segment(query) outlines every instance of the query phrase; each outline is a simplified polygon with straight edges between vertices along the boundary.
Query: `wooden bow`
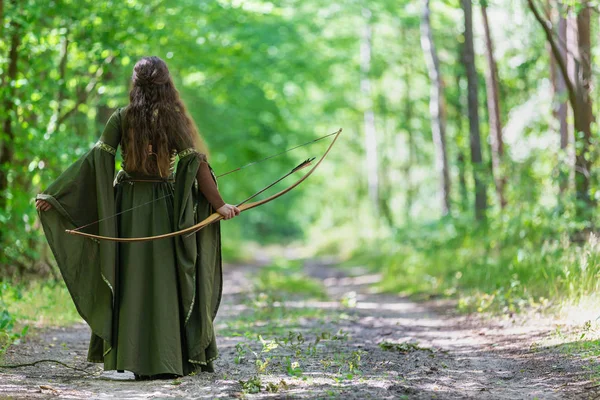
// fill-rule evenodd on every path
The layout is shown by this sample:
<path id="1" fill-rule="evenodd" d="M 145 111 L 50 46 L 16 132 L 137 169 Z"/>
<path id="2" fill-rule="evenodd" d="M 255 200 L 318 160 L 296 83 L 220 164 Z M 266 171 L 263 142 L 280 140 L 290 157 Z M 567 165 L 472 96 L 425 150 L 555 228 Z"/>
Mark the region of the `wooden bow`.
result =
<path id="1" fill-rule="evenodd" d="M 140 242 L 168 238 L 196 232 L 211 224 L 224 219 L 220 214 L 215 212 L 200 222 L 187 228 L 177 231 L 159 235 L 146 237 L 142 237 L 124 238 L 96 235 L 75 230 L 66 230 L 66 232 L 72 234 L 99 240 L 105 240 L 119 242 Z M 243 204 L 238 207 L 241 213 L 267 203 L 287 193 L 299 185 L 311 175 L 326 157 L 338 138 L 342 131 L 341 127 L 336 133 L 332 141 L 327 149 L 321 157 L 307 173 L 288 187 L 264 199 L 250 203 Z"/>

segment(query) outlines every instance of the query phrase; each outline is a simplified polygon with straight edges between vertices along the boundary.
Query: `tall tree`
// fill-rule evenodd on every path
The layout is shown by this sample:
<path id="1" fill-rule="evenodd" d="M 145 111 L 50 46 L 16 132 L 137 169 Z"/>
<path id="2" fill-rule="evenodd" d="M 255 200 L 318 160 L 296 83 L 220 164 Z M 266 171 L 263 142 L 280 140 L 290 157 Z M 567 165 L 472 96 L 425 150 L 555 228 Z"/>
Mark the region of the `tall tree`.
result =
<path id="1" fill-rule="evenodd" d="M 475 58 L 473 38 L 473 20 L 471 0 L 461 0 L 461 5 L 464 15 L 464 41 L 463 62 L 466 70 L 467 84 L 468 112 L 470 131 L 470 141 L 471 161 L 473 169 L 473 176 L 475 188 L 475 215 L 477 220 L 484 220 L 486 216 L 487 200 L 486 185 L 484 177 L 485 170 L 482 158 L 479 120 L 478 83 L 478 78 L 475 63 Z"/>
<path id="2" fill-rule="evenodd" d="M 560 172 L 559 177 L 559 186 L 561 197 L 568 187 L 569 177 L 568 171 L 571 169 L 571 164 L 568 160 L 568 146 L 571 141 L 569 135 L 569 125 L 567 121 L 568 113 L 567 92 L 564 78 L 558 67 L 556 59 L 549 44 L 548 48 L 550 55 L 550 67 L 551 79 L 553 87 L 553 96 L 555 104 L 554 113 L 559 123 L 561 158 L 559 168 Z M 563 59 L 567 59 L 568 55 L 567 50 L 568 45 L 567 36 L 567 21 L 560 7 L 560 3 L 553 0 L 548 0 L 548 18 L 553 24 L 557 20 L 557 33 L 559 42 L 563 44 L 560 49 Z"/>
<path id="3" fill-rule="evenodd" d="M 460 206 L 461 212 L 466 212 L 470 209 L 469 202 L 469 193 L 467 183 L 467 174 L 466 148 L 464 134 L 465 130 L 464 128 L 466 103 L 464 101 L 462 86 L 464 78 L 464 72 L 462 68 L 458 67 L 454 69 L 454 87 L 457 89 L 455 95 L 450 97 L 454 113 L 452 120 L 456 130 L 455 141 L 455 145 L 457 153 L 455 164 L 457 168 L 458 176 Z M 462 57 L 464 50 L 462 45 L 458 45 L 458 50 L 459 58 Z"/>
<path id="4" fill-rule="evenodd" d="M 379 193 L 377 136 L 373 106 L 371 83 L 370 77 L 372 50 L 372 14 L 371 10 L 364 8 L 362 12 L 365 22 L 362 32 L 360 50 L 360 57 L 361 81 L 360 83 L 362 96 L 366 101 L 367 106 L 363 114 L 364 122 L 365 143 L 367 172 L 367 177 L 369 194 L 375 210 L 379 211 Z"/>
<path id="5" fill-rule="evenodd" d="M 429 107 L 431 119 L 432 134 L 435 150 L 436 169 L 440 185 L 440 191 L 442 214 L 446 215 L 450 213 L 450 178 L 447 152 L 446 137 L 445 102 L 443 90 L 443 82 L 441 76 L 439 60 L 433 39 L 430 14 L 430 0 L 424 0 L 423 10 L 421 24 L 421 44 L 423 49 L 431 83 L 430 84 L 430 103 Z"/>
<path id="6" fill-rule="evenodd" d="M 528 0 L 529 7 L 545 33 L 566 84 L 574 119 L 575 165 L 576 209 L 578 217 L 586 219 L 593 210 L 593 201 L 589 192 L 590 185 L 591 149 L 591 132 L 593 119 L 592 100 L 590 91 L 592 78 L 591 55 L 590 7 L 587 3 L 582 5 L 576 16 L 577 40 L 568 50 L 574 58 L 574 67 L 569 75 L 568 63 L 561 52 L 561 45 L 555 36 L 551 25 L 539 11 L 533 0 Z"/>
<path id="7" fill-rule="evenodd" d="M 504 150 L 499 94 L 499 84 L 498 69 L 494 54 L 494 48 L 487 14 L 488 0 L 481 0 L 481 10 L 485 40 L 486 55 L 488 66 L 486 77 L 487 100 L 490 132 L 491 152 L 494 180 L 499 204 L 503 209 L 506 205 L 506 200 L 504 190 L 506 178 L 503 166 Z"/>
<path id="8" fill-rule="evenodd" d="M 14 123 L 15 109 L 15 103 L 14 99 L 15 91 L 15 85 L 12 83 L 16 80 L 18 72 L 19 50 L 21 42 L 21 37 L 20 24 L 13 18 L 10 23 L 10 44 L 8 56 L 8 64 L 1 77 L 1 81 L 2 85 L 5 89 L 3 106 L 4 108 L 2 115 L 3 119 L 2 124 L 2 130 L 0 133 L 0 211 L 5 209 L 7 196 L 5 192 L 8 188 L 8 170 L 13 160 L 14 152 L 14 142 L 15 136 L 13 127 Z M 11 4 L 17 6 L 16 1 Z"/>
<path id="9" fill-rule="evenodd" d="M 577 15 L 578 47 L 579 54 L 580 70 L 575 81 L 578 88 L 577 92 L 578 114 L 575 119 L 580 119 L 579 123 L 575 123 L 575 132 L 579 140 L 581 147 L 581 151 L 576 152 L 576 184 L 578 199 L 586 205 L 588 211 L 591 211 L 594 203 L 590 195 L 590 178 L 592 161 L 590 151 L 591 151 L 592 125 L 594 121 L 591 90 L 592 86 L 592 66 L 591 35 L 591 9 L 588 3 Z"/>
<path id="10" fill-rule="evenodd" d="M 404 165 L 403 171 L 406 184 L 405 220 L 409 225 L 412 221 L 412 211 L 416 190 L 412 177 L 412 169 L 416 163 L 415 133 L 412 128 L 413 116 L 413 100 L 411 96 L 412 86 L 412 77 L 413 71 L 409 64 L 406 64 L 404 70 L 405 95 L 404 114 L 403 119 L 406 126 L 407 137 L 408 157 Z"/>

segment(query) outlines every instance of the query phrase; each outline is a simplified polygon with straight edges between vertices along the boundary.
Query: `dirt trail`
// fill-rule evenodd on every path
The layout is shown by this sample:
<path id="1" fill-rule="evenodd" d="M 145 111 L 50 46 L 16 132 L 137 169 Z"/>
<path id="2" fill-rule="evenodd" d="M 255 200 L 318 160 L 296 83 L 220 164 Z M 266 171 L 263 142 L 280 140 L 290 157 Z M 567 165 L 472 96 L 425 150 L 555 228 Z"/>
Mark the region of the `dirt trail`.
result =
<path id="1" fill-rule="evenodd" d="M 277 399 L 312 398 L 387 399 L 590 399 L 600 395 L 586 372 L 590 362 L 566 355 L 555 349 L 534 346 L 555 329 L 551 323 L 543 321 L 525 325 L 507 321 L 483 321 L 478 317 L 458 316 L 442 304 L 413 302 L 408 299 L 371 293 L 369 287 L 381 277 L 356 271 L 344 271 L 319 263 L 306 263 L 305 274 L 322 280 L 326 286 L 329 298 L 323 301 L 306 301 L 291 299 L 280 304 L 291 314 L 295 310 L 310 309 L 315 313 L 297 316 L 293 323 L 275 319 L 262 323 L 276 325 L 285 333 L 288 324 L 290 333 L 265 338 L 262 343 L 256 338 L 230 333 L 232 325 L 249 310 L 248 295 L 254 295 L 248 278 L 258 267 L 226 267 L 224 301 L 217 320 L 217 332 L 221 355 L 215 364 L 216 374 L 202 373 L 172 381 L 135 382 L 131 373 L 102 372 L 99 365 L 85 362 L 89 333 L 86 325 L 32 332 L 25 342 L 11 348 L 4 361 L 8 364 L 50 358 L 87 370 L 93 375 L 48 363 L 12 370 L 0 370 L 0 398 L 142 399 L 159 398 L 183 398 L 206 399 L 222 398 Z"/>

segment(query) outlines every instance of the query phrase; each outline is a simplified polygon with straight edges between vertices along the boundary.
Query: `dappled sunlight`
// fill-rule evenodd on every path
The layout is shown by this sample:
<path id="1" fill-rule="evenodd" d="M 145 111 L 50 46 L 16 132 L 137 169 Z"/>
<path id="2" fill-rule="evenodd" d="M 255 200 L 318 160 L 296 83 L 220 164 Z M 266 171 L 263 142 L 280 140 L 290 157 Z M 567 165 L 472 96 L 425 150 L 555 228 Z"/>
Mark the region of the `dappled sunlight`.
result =
<path id="1" fill-rule="evenodd" d="M 388 311 L 405 312 L 409 311 L 412 312 L 423 312 L 426 310 L 413 303 L 408 302 L 398 303 L 377 303 L 373 302 L 357 301 L 355 308 L 368 310 L 371 309 L 384 310 Z"/>
<path id="2" fill-rule="evenodd" d="M 599 0 L 377 0 L 218 0 L 0 1 L 0 398 L 145 399 L 154 398 L 235 399 L 454 399 L 511 400 L 600 398 L 600 45 Z M 116 372 L 117 364 L 136 370 L 167 370 L 189 375 L 175 379 L 136 381 L 132 371 Z"/>
<path id="3" fill-rule="evenodd" d="M 200 373 L 174 380 L 133 382 L 130 373 L 120 374 L 113 371 L 99 375 L 102 367 L 83 362 L 90 330 L 84 325 L 42 332 L 38 340 L 29 339 L 8 351 L 7 360 L 26 359 L 33 354 L 49 358 L 59 358 L 72 365 L 87 366 L 92 377 L 81 372 L 73 373 L 63 366 L 41 364 L 35 367 L 36 375 L 5 372 L 1 375 L 0 393 L 32 393 L 44 384 L 49 387 L 47 394 L 77 398 L 93 397 L 98 393 L 110 393 L 117 397 L 162 397 L 227 398 L 254 393 L 259 399 L 280 395 L 301 398 L 312 398 L 354 396 L 353 398 L 454 397 L 521 398 L 526 392 L 529 397 L 547 398 L 548 394 L 585 389 L 590 375 L 583 367 L 596 365 L 567 356 L 565 351 L 590 352 L 592 348 L 556 345 L 543 341 L 552 333 L 553 322 L 539 317 L 533 326 L 503 319 L 484 320 L 480 317 L 435 312 L 447 310 L 435 302 L 418 304 L 397 296 L 375 293 L 369 288 L 377 280 L 348 278 L 340 269 L 293 266 L 294 275 L 303 269 L 308 275 L 315 271 L 329 282 L 323 295 L 301 285 L 298 290 L 326 296 L 328 300 L 311 299 L 306 293 L 304 299 L 285 299 L 299 294 L 262 286 L 262 276 L 272 270 L 259 267 L 226 268 L 225 280 L 241 283 L 241 292 L 227 295 L 215 322 L 220 356 L 215 362 L 216 374 Z M 590 335 L 595 332 L 596 326 L 586 325 L 583 329 Z M 293 286 L 283 286 L 292 291 Z M 581 332 L 572 332 L 573 337 Z"/>
<path id="4" fill-rule="evenodd" d="M 597 293 L 587 296 L 585 296 L 577 301 L 573 302 L 565 302 L 559 309 L 557 317 L 557 323 L 577 324 L 582 325 L 589 321 L 594 326 L 598 329 L 600 329 L 600 301 L 599 294 Z"/>
<path id="5" fill-rule="evenodd" d="M 382 274 L 366 274 L 362 276 L 352 277 L 347 277 L 340 279 L 331 279 L 333 278 L 324 279 L 323 282 L 326 286 L 330 286 L 334 285 L 339 286 L 364 285 L 369 285 L 377 283 L 382 280 Z"/>

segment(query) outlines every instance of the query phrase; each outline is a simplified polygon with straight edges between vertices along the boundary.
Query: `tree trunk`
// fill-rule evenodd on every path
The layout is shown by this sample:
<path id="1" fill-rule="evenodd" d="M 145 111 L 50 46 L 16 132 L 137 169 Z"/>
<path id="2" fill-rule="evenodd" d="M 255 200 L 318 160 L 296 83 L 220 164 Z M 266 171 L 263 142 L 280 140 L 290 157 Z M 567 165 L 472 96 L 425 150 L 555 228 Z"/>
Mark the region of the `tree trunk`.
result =
<path id="1" fill-rule="evenodd" d="M 429 107 L 431 119 L 432 136 L 435 149 L 436 170 L 438 175 L 441 206 L 443 215 L 448 215 L 450 212 L 450 177 L 448 163 L 446 140 L 446 124 L 444 108 L 444 104 L 443 83 L 441 77 L 440 66 L 433 38 L 430 21 L 430 0 L 424 0 L 424 5 L 421 26 L 421 43 L 428 69 L 431 83 L 430 88 L 430 103 Z"/>
<path id="2" fill-rule="evenodd" d="M 488 113 L 490 130 L 491 151 L 492 164 L 497 196 L 501 208 L 505 207 L 507 202 L 505 198 L 504 191 L 506 180 L 503 166 L 504 156 L 504 149 L 502 127 L 499 97 L 499 83 L 497 63 L 494 57 L 493 50 L 494 49 L 488 19 L 486 2 L 482 1 L 481 5 L 481 9 L 485 39 L 485 43 L 488 66 L 486 77 L 486 82 Z"/>
<path id="3" fill-rule="evenodd" d="M 372 47 L 371 44 L 372 33 L 371 20 L 371 11 L 367 9 L 363 9 L 363 15 L 366 20 L 361 39 L 360 53 L 361 81 L 361 91 L 363 98 L 367 100 L 368 105 L 364 112 L 364 127 L 368 190 L 371 201 L 376 212 L 379 212 L 379 192 L 377 138 L 375 120 L 375 116 L 372 104 L 372 94 L 370 78 L 371 60 Z"/>
<path id="4" fill-rule="evenodd" d="M 380 213 L 389 227 L 394 227 L 395 223 L 394 212 L 390 204 L 393 198 L 396 188 L 391 182 L 393 165 L 391 158 L 395 156 L 388 151 L 384 151 L 380 153 L 381 159 L 379 181 L 379 207 Z M 377 102 L 377 111 L 381 118 L 382 128 L 379 137 L 381 142 L 386 150 L 392 147 L 395 135 L 395 129 L 389 129 L 388 119 L 389 113 L 386 99 L 384 96 L 380 96 Z M 387 134 L 392 130 L 393 134 Z M 394 119 L 398 118 L 394 114 Z"/>
<path id="5" fill-rule="evenodd" d="M 557 73 L 557 91 L 559 98 L 558 116 L 560 123 L 561 147 L 563 150 L 567 148 L 569 144 L 569 129 L 567 121 L 568 108 L 567 99 L 567 92 L 564 78 L 561 73 Z M 566 43 L 567 25 L 566 20 L 563 15 L 559 15 L 558 34 L 562 43 Z M 566 57 L 567 52 L 563 45 L 562 52 L 563 57 Z"/>
<path id="6" fill-rule="evenodd" d="M 11 35 L 10 48 L 8 58 L 8 67 L 5 76 L 2 77 L 2 81 L 6 86 L 5 90 L 4 109 L 2 125 L 2 135 L 0 145 L 0 210 L 5 209 L 7 196 L 5 192 L 8 188 L 8 170 L 12 162 L 14 154 L 14 141 L 13 118 L 15 114 L 15 105 L 14 98 L 15 94 L 14 87 L 11 82 L 17 79 L 19 53 L 18 48 L 21 42 L 20 30 L 20 26 L 13 20 L 11 24 Z"/>
<path id="7" fill-rule="evenodd" d="M 556 59 L 550 48 L 552 67 L 554 76 L 553 80 L 555 89 L 554 97 L 558 103 L 556 109 L 556 116 L 559 122 L 560 140 L 560 146 L 563 160 L 569 160 L 568 151 L 569 143 L 572 142 L 569 132 L 569 125 L 567 121 L 568 113 L 568 105 L 567 101 L 568 95 L 565 80 L 562 74 L 558 68 Z M 567 47 L 567 21 L 563 14 L 558 9 L 558 32 L 559 42 L 564 44 L 561 48 L 561 55 L 563 59 L 567 59 Z M 567 165 L 560 165 L 559 187 L 561 195 L 568 189 L 569 183 L 569 175 L 568 171 L 572 170 L 573 163 L 567 161 Z"/>
<path id="8" fill-rule="evenodd" d="M 468 93 L 468 113 L 470 129 L 470 141 L 471 161 L 473 169 L 473 176 L 475 188 L 475 215 L 477 220 L 484 220 L 486 216 L 487 201 L 486 184 L 484 178 L 484 166 L 482 160 L 479 120 L 478 101 L 478 78 L 475 65 L 473 37 L 472 5 L 470 0 L 461 0 L 461 8 L 463 9 L 465 22 L 463 62 L 466 70 Z"/>
<path id="9" fill-rule="evenodd" d="M 537 20 L 545 31 L 546 37 L 551 46 L 558 65 L 565 80 L 569 97 L 569 101 L 573 110 L 574 124 L 575 164 L 576 214 L 579 219 L 590 219 L 594 204 L 589 193 L 591 159 L 590 161 L 591 135 L 591 125 L 594 119 L 592 109 L 592 100 L 590 95 L 591 77 L 592 72 L 591 61 L 590 6 L 581 9 L 576 19 L 568 18 L 567 35 L 569 49 L 568 53 L 573 59 L 568 63 L 561 54 L 560 48 L 547 21 L 542 16 L 532 0 L 527 0 L 530 8 Z"/>
<path id="10" fill-rule="evenodd" d="M 590 50 L 590 22 L 589 7 L 581 10 L 578 15 L 570 14 L 567 19 L 566 35 L 567 39 L 567 65 L 568 77 L 574 88 L 574 104 L 572 104 L 574 123 L 575 152 L 574 169 L 574 175 L 577 204 L 577 215 L 584 218 L 587 211 L 591 206 L 591 200 L 589 194 L 590 169 L 589 150 L 591 143 L 591 125 L 592 121 L 591 102 L 589 87 L 589 80 L 591 76 L 589 64 Z M 587 72 L 585 71 L 587 65 Z"/>
<path id="11" fill-rule="evenodd" d="M 412 125 L 413 111 L 411 95 L 412 88 L 411 81 L 412 72 L 408 65 L 405 68 L 405 74 L 404 79 L 406 87 L 404 115 L 404 122 L 407 128 L 408 142 L 408 159 L 405 165 L 404 171 L 406 190 L 405 217 L 406 223 L 410 223 L 412 219 L 412 210 L 415 194 L 415 188 L 412 179 L 412 168 L 416 163 L 414 133 L 412 130 Z"/>
<path id="12" fill-rule="evenodd" d="M 62 105 L 65 99 L 66 95 L 66 71 L 67 67 L 69 46 L 70 42 L 68 37 L 69 33 L 69 28 L 66 28 L 67 31 L 62 39 L 62 42 L 60 54 L 60 60 L 58 70 L 59 77 L 57 95 L 57 105 L 55 114 L 57 120 L 62 113 Z"/>
<path id="13" fill-rule="evenodd" d="M 456 142 L 457 154 L 456 163 L 458 170 L 458 176 L 460 199 L 460 208 L 462 212 L 467 212 L 470 208 L 469 194 L 467 184 L 467 163 L 465 157 L 464 142 L 463 136 L 465 131 L 464 126 L 464 115 L 466 114 L 463 102 L 462 79 L 463 81 L 462 72 L 457 69 L 457 72 L 455 76 L 455 86 L 458 92 L 453 106 L 456 114 L 453 119 L 454 120 L 457 134 L 455 138 Z M 464 51 L 463 46 L 459 46 L 459 53 L 462 57 Z"/>
<path id="14" fill-rule="evenodd" d="M 591 56 L 591 37 L 590 22 L 591 12 L 589 7 L 584 7 L 577 16 L 577 30 L 579 61 L 580 65 L 576 82 L 577 92 L 576 98 L 577 106 L 574 110 L 574 122 L 576 142 L 575 175 L 575 182 L 577 199 L 581 204 L 577 209 L 579 217 L 587 217 L 593 210 L 593 202 L 589 194 L 591 166 L 591 127 L 594 119 L 592 109 L 591 86 L 592 77 Z"/>
<path id="15" fill-rule="evenodd" d="M 574 119 L 574 111 L 577 106 L 573 101 L 576 96 L 577 84 L 579 65 L 577 60 L 579 57 L 577 33 L 577 25 L 576 16 L 567 7 L 567 14 L 565 20 L 565 44 L 561 46 L 560 51 L 564 51 L 564 58 L 566 65 L 566 71 L 567 75 L 561 74 L 565 82 L 571 82 L 573 94 L 569 92 L 571 104 L 571 115 Z M 575 188 L 576 166 L 576 153 L 575 144 L 577 140 L 576 132 L 573 124 L 570 128 L 573 139 L 574 148 L 569 152 L 568 157 L 571 168 L 567 171 L 569 172 L 568 179 L 574 189 Z"/>
<path id="16" fill-rule="evenodd" d="M 469 197 L 467 185 L 467 178 L 466 163 L 465 156 L 462 149 L 458 149 L 457 160 L 459 186 L 459 188 L 461 203 L 461 207 L 463 211 L 467 211 L 469 208 Z"/>

